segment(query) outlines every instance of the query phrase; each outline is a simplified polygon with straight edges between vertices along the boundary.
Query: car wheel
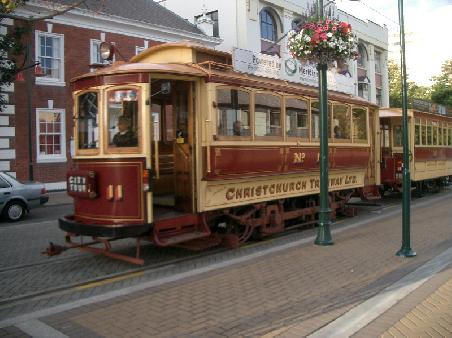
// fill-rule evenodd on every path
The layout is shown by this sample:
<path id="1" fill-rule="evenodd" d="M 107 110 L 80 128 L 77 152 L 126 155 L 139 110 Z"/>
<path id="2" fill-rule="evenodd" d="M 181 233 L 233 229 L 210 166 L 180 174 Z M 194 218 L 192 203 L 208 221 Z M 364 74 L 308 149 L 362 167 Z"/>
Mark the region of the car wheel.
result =
<path id="1" fill-rule="evenodd" d="M 22 203 L 17 201 L 12 201 L 14 202 L 11 202 L 5 207 L 4 214 L 6 218 L 13 222 L 18 221 L 24 217 L 25 213 L 25 208 Z"/>

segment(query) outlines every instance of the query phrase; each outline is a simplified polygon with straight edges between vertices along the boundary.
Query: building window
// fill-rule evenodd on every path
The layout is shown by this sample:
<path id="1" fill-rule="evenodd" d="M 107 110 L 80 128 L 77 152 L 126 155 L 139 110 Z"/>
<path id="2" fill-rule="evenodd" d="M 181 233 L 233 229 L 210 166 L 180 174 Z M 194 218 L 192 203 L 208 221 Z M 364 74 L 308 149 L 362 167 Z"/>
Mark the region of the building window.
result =
<path id="1" fill-rule="evenodd" d="M 37 109 L 36 113 L 37 129 L 36 136 L 37 134 L 37 161 L 47 161 L 51 162 L 56 161 L 66 161 L 65 122 L 65 110 L 45 109 Z"/>
<path id="2" fill-rule="evenodd" d="M 102 42 L 103 41 L 91 39 L 90 42 L 90 64 L 92 65 L 96 65 L 109 64 L 112 62 L 107 60 L 102 60 L 100 56 L 100 46 Z M 113 55 L 113 60 L 111 61 L 115 61 L 115 55 Z"/>
<path id="3" fill-rule="evenodd" d="M 374 55 L 375 63 L 375 71 L 377 74 L 381 74 L 382 73 L 381 68 L 382 70 L 381 57 L 381 52 L 377 51 L 376 50 Z"/>
<path id="4" fill-rule="evenodd" d="M 213 22 L 213 37 L 220 37 L 219 32 L 218 15 L 218 11 L 211 11 L 213 12 L 206 13 L 206 17 L 212 20 Z M 199 16 L 195 16 L 195 23 L 201 18 L 204 16 L 202 15 L 197 15 Z"/>
<path id="5" fill-rule="evenodd" d="M 382 97 L 382 89 L 380 88 L 376 88 L 376 103 L 380 106 L 384 105 L 383 104 Z"/>
<path id="6" fill-rule="evenodd" d="M 357 58 L 358 67 L 362 68 L 367 69 L 368 57 L 367 51 L 364 45 L 363 44 L 359 44 L 358 47 L 358 60 Z"/>
<path id="7" fill-rule="evenodd" d="M 272 16 L 268 10 L 265 9 L 260 12 L 260 16 L 261 38 L 263 39 L 272 41 L 276 41 L 277 37 L 276 24 L 274 17 Z"/>
<path id="8" fill-rule="evenodd" d="M 135 55 L 137 55 L 144 51 L 146 48 L 147 47 L 136 46 Z"/>
<path id="9" fill-rule="evenodd" d="M 60 84 L 64 85 L 64 36 L 60 34 L 48 33 L 36 31 L 36 58 L 39 62 L 44 75 L 35 79 L 37 83 Z"/>

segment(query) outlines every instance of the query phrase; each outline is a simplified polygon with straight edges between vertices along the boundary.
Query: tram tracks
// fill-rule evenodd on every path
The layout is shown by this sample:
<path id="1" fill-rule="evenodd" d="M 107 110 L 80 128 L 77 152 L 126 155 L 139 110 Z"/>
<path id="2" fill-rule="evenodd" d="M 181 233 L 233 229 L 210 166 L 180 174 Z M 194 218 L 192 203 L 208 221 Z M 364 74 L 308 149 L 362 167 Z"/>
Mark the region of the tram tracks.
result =
<path id="1" fill-rule="evenodd" d="M 223 252 L 229 250 L 224 248 L 217 248 L 198 253 L 194 255 L 177 258 L 141 267 L 131 268 L 124 271 L 87 279 L 72 283 L 43 289 L 38 291 L 25 293 L 16 296 L 0 299 L 0 312 L 11 307 L 29 302 L 42 300 L 69 293 L 78 292 L 82 292 L 88 289 L 115 283 L 131 278 L 136 278 L 145 276 L 151 273 L 159 272 L 173 267 L 178 264 L 201 258 L 210 255 Z M 3 268 L 0 273 L 15 271 L 24 274 L 27 269 L 49 264 L 56 265 L 78 260 L 85 255 L 80 254 L 69 257 L 60 258 L 47 262 L 43 262 L 33 263 Z"/>
<path id="2" fill-rule="evenodd" d="M 183 257 L 171 258 L 164 261 L 160 261 L 143 266 L 129 268 L 123 271 L 107 274 L 93 278 L 88 278 L 72 283 L 68 283 L 31 292 L 24 291 L 16 296 L 6 297 L 0 300 L 0 313 L 6 313 L 8 309 L 13 308 L 17 305 L 24 304 L 32 302 L 37 303 L 42 300 L 50 300 L 56 297 L 73 293 L 80 293 L 80 300 L 93 294 L 89 293 L 82 294 L 88 290 L 94 289 L 112 284 L 119 283 L 129 279 L 145 278 L 151 274 L 160 272 L 165 273 L 165 269 L 171 269 L 177 265 L 196 260 L 211 255 L 219 254 L 230 249 L 218 248 L 212 249 L 189 255 L 182 253 Z M 76 261 L 80 267 L 90 263 L 92 259 L 98 262 L 103 260 L 94 256 L 78 253 L 67 257 L 60 257 L 32 263 L 5 267 L 0 269 L 0 279 L 2 274 L 13 273 L 24 275 L 33 275 L 32 269 L 43 268 L 49 266 L 55 266 L 62 265 L 66 267 L 63 270 L 69 271 Z M 252 241 L 243 246 L 244 249 L 263 246 L 283 237 L 289 237 L 302 229 L 295 229 L 271 237 L 263 241 Z M 385 212 L 391 209 L 399 207 L 401 202 L 395 204 L 391 197 L 381 206 L 369 211 L 369 215 L 378 210 Z M 338 219 L 335 224 L 343 223 L 345 219 Z M 153 246 L 150 244 L 142 247 Z M 114 285 L 111 289 L 115 289 Z M 86 259 L 89 261 L 82 261 Z M 101 290 L 100 293 L 105 292 Z"/>

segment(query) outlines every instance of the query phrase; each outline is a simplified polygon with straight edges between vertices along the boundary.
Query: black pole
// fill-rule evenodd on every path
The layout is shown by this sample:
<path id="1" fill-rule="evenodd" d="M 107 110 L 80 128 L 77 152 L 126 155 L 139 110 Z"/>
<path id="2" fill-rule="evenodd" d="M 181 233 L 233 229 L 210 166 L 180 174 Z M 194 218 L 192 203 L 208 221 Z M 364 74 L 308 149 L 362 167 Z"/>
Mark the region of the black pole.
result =
<path id="1" fill-rule="evenodd" d="M 328 112 L 327 71 L 327 64 L 323 63 L 318 63 L 319 94 L 320 124 L 320 206 L 317 236 L 314 243 L 317 245 L 333 245 L 330 229 L 331 222 L 329 218 L 330 211 L 329 206 L 328 190 L 329 186 L 328 173 Z M 317 0 L 318 19 L 323 21 L 323 0 Z"/>
<path id="2" fill-rule="evenodd" d="M 27 105 L 28 121 L 28 176 L 30 181 L 34 180 L 33 165 L 33 139 L 32 135 L 33 127 L 33 122 L 32 115 L 33 117 L 32 100 L 32 82 L 33 78 L 32 73 L 34 71 L 34 67 L 29 67 L 28 69 L 24 70 L 25 74 L 26 94 Z M 25 65 L 29 65 L 31 62 L 31 54 L 32 50 L 31 45 L 33 41 L 33 24 L 29 23 L 28 31 L 29 37 L 27 42 L 25 58 Z"/>
<path id="3" fill-rule="evenodd" d="M 410 257 L 416 256 L 416 253 L 411 249 L 410 242 L 410 210 L 411 188 L 410 170 L 409 151 L 408 128 L 407 103 L 407 76 L 406 71 L 405 48 L 404 20 L 403 7 L 403 0 L 398 0 L 399 21 L 400 27 L 401 62 L 402 86 L 402 114 L 403 160 L 403 183 L 402 188 L 403 192 L 402 215 L 402 248 L 395 254 L 399 256 Z"/>

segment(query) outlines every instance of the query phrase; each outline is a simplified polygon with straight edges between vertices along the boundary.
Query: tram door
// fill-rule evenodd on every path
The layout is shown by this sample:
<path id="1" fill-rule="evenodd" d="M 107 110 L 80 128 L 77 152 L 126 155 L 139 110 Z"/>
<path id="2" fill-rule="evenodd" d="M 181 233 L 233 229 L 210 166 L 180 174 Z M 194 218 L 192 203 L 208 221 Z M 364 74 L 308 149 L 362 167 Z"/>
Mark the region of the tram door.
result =
<path id="1" fill-rule="evenodd" d="M 153 79 L 151 83 L 151 107 L 153 136 L 152 147 L 153 188 L 154 217 L 173 211 L 186 213 L 193 212 L 193 181 L 192 177 L 193 159 L 192 151 L 193 131 L 192 83 L 187 81 L 176 81 L 164 79 Z"/>

